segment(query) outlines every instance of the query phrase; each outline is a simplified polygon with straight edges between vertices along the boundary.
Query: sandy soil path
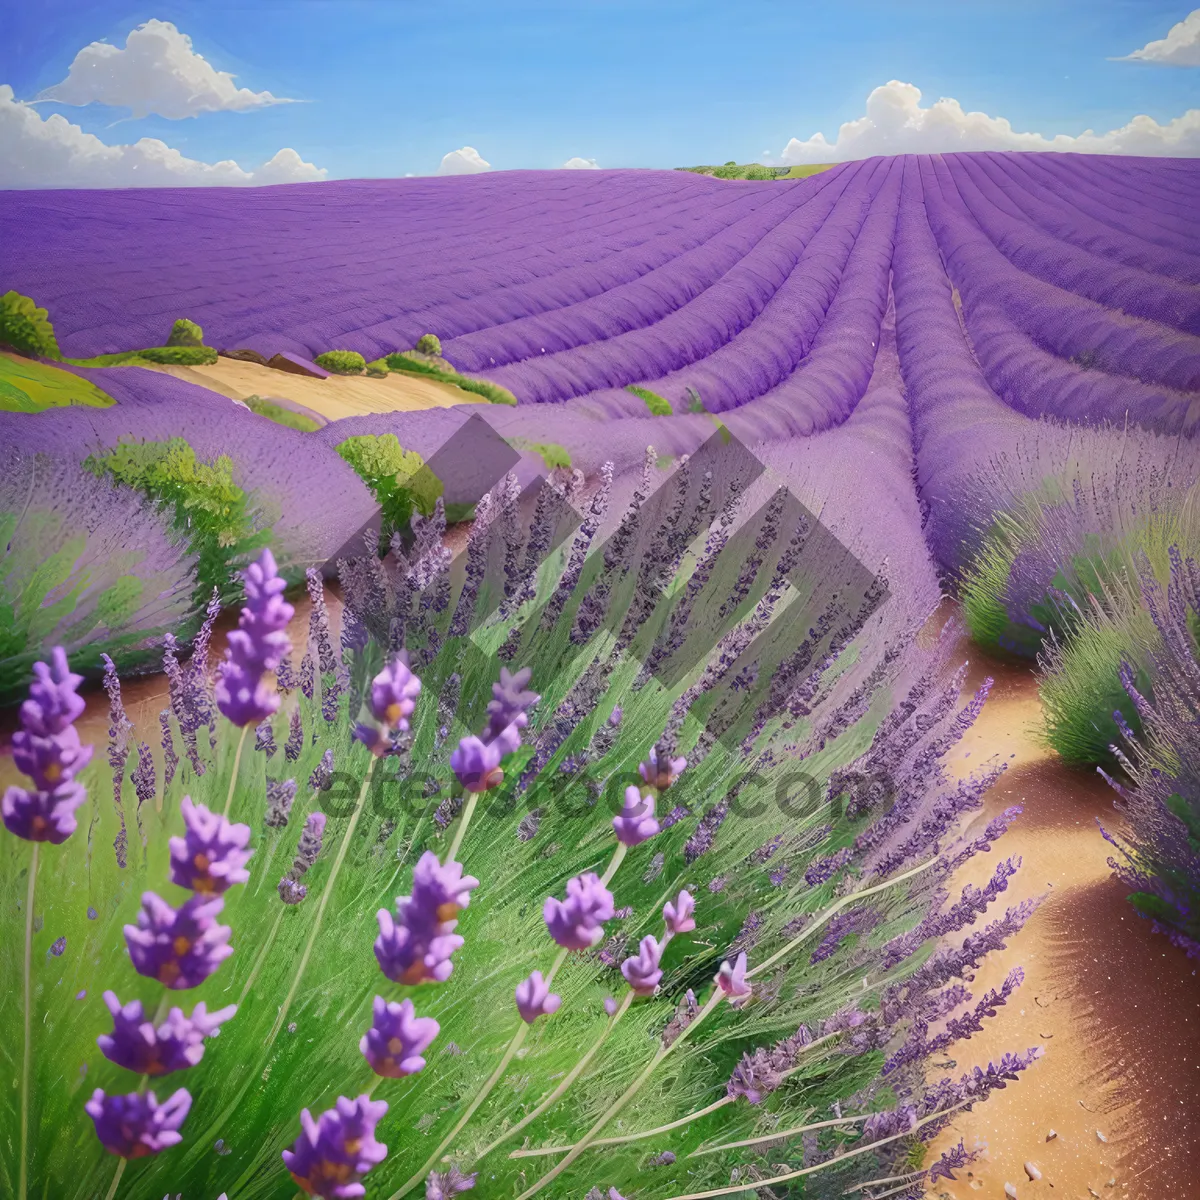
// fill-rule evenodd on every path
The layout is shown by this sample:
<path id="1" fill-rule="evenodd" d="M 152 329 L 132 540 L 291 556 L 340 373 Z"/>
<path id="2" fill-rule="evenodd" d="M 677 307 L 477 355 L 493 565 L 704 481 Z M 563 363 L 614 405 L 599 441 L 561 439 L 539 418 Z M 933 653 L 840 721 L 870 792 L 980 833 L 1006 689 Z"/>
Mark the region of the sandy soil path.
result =
<path id="1" fill-rule="evenodd" d="M 1116 825 L 1112 792 L 1095 773 L 1067 769 L 1035 740 L 1040 714 L 1035 678 L 1028 668 L 989 658 L 965 641 L 957 661 L 970 661 L 969 690 L 989 675 L 996 681 L 980 718 L 953 758 L 951 769 L 962 776 L 995 753 L 1010 765 L 986 799 L 981 824 L 1012 804 L 1023 804 L 1024 813 L 990 855 L 976 857 L 953 883 L 983 885 L 1000 859 L 1020 855 L 1024 863 L 1001 902 L 1010 906 L 1029 896 L 1046 894 L 1045 903 L 1005 951 L 990 956 L 971 988 L 976 997 L 999 984 L 1015 965 L 1025 968 L 1025 983 L 982 1033 L 949 1049 L 959 1074 L 1010 1051 L 1041 1045 L 1046 1053 L 1022 1078 L 954 1122 L 933 1147 L 939 1153 L 962 1137 L 968 1148 L 983 1140 L 987 1151 L 955 1182 L 938 1181 L 927 1194 L 940 1200 L 1005 1200 L 1005 1183 L 1013 1184 L 1019 1200 L 1109 1200 L 1193 1200 L 1200 1197 L 1200 982 L 1195 965 L 1133 913 L 1107 867 L 1108 848 L 1096 829 L 1096 816 Z M 1026 1178 L 1026 1161 L 1043 1173 L 1039 1182 Z"/>

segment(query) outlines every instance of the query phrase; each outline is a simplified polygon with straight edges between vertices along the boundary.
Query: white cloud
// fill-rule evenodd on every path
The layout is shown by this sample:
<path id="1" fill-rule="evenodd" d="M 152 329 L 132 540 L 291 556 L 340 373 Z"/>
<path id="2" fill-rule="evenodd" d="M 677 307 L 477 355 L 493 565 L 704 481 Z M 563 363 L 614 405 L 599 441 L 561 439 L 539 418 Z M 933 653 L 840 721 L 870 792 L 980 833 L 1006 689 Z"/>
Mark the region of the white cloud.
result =
<path id="1" fill-rule="evenodd" d="M 232 160 L 209 163 L 189 158 L 157 139 L 143 138 L 130 145 L 109 145 L 56 113 L 44 119 L 34 107 L 15 99 L 11 87 L 0 84 L 0 188 L 81 188 L 137 186 L 252 185 L 324 180 L 326 171 L 303 161 L 294 149 L 282 149 L 255 171 L 246 171 Z"/>
<path id="2" fill-rule="evenodd" d="M 78 51 L 65 80 L 43 91 L 36 99 L 77 106 L 95 103 L 130 109 L 135 119 L 154 114 L 171 119 L 189 118 L 205 112 L 238 111 L 289 102 L 266 91 L 256 92 L 235 86 L 233 75 L 215 70 L 205 58 L 193 51 L 190 38 L 169 22 L 151 19 L 128 34 L 124 49 L 97 41 Z"/>
<path id="3" fill-rule="evenodd" d="M 1143 47 L 1116 61 L 1142 61 L 1184 67 L 1200 67 L 1200 9 L 1196 9 L 1172 27 L 1165 38 L 1152 41 Z"/>
<path id="4" fill-rule="evenodd" d="M 490 170 L 490 164 L 482 158 L 476 149 L 468 145 L 460 149 L 450 152 L 444 156 L 436 173 L 438 175 L 460 175 L 480 173 Z"/>
<path id="5" fill-rule="evenodd" d="M 921 93 L 915 85 L 894 80 L 873 90 L 867 98 L 865 115 L 842 125 L 832 144 L 820 132 L 805 140 L 791 139 L 780 156 L 783 164 L 838 162 L 880 155 L 966 151 L 1071 151 L 1088 153 L 1200 157 L 1200 109 L 1191 109 L 1163 125 L 1145 115 L 1136 116 L 1124 127 L 1100 135 L 1088 130 L 1078 136 L 1015 132 L 1008 120 L 978 112 L 965 112 L 957 99 L 943 98 L 926 108 L 920 107 Z"/>
<path id="6" fill-rule="evenodd" d="M 561 169 L 599 169 L 599 165 L 595 159 L 588 159 L 576 156 L 569 159 L 563 164 Z"/>

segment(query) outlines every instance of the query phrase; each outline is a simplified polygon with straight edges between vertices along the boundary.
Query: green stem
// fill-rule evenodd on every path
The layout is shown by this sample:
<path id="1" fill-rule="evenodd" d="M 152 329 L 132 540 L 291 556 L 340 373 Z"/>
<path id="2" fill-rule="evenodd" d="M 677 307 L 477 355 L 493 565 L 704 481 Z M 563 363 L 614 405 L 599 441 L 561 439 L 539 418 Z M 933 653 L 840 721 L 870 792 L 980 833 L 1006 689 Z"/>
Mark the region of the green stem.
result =
<path id="1" fill-rule="evenodd" d="M 236 750 L 223 814 L 227 819 L 230 813 L 237 782 L 241 757 L 249 729 L 249 724 L 241 728 Z"/>
<path id="2" fill-rule="evenodd" d="M 554 1090 L 531 1112 L 517 1124 L 505 1132 L 477 1155 L 476 1161 L 481 1160 L 503 1143 L 521 1131 L 561 1098 L 579 1076 L 584 1071 L 628 1010 L 636 994 L 631 989 L 599 1037 Z"/>
<path id="3" fill-rule="evenodd" d="M 372 776 L 379 758 L 373 757 L 363 781 L 355 808 L 350 818 L 328 878 L 322 892 L 309 936 L 284 1002 L 267 1040 L 267 1045 L 271 1044 L 282 1027 L 300 984 L 321 928 L 323 918 L 363 808 Z"/>
<path id="4" fill-rule="evenodd" d="M 121 1157 L 108 1190 L 105 1200 L 114 1200 L 117 1190 L 127 1164 L 127 1160 Z"/>
<path id="5" fill-rule="evenodd" d="M 279 911 L 264 943 L 256 959 L 253 967 L 244 985 L 238 1000 L 239 1008 L 245 1000 L 269 953 L 277 936 L 286 908 L 281 902 Z"/>
<path id="6" fill-rule="evenodd" d="M 880 1147 L 910 1136 L 915 1129 L 945 1116 L 973 1102 L 968 1100 L 950 1108 L 942 1110 L 917 1122 L 908 1130 L 858 1147 L 816 1165 L 770 1178 L 756 1180 L 743 1185 L 738 1185 L 671 1197 L 668 1200 L 707 1200 L 711 1198 L 755 1192 L 759 1189 L 785 1183 L 843 1163 L 850 1159 L 876 1150 Z"/>
<path id="7" fill-rule="evenodd" d="M 637 1093 L 660 1063 L 687 1040 L 691 1034 L 715 1009 L 725 994 L 715 987 L 704 1007 L 696 1017 L 670 1046 L 660 1048 L 652 1060 L 619 1098 L 604 1112 L 587 1133 L 556 1166 L 531 1187 L 521 1194 L 518 1200 L 527 1200 L 538 1193 L 556 1178 L 588 1148 L 607 1124 L 620 1113 L 625 1106 Z"/>
<path id="8" fill-rule="evenodd" d="M 781 1131 L 777 1131 L 770 1134 L 695 1150 L 688 1157 L 699 1157 L 727 1150 L 757 1145 L 799 1135 L 808 1132 L 867 1120 L 873 1113 L 865 1113 L 857 1115 L 839 1118 L 834 1118 Z"/>
<path id="9" fill-rule="evenodd" d="M 766 970 L 814 935 L 822 926 L 840 911 L 854 902 L 890 888 L 907 880 L 925 871 L 940 861 L 940 857 L 935 857 L 908 871 L 865 889 L 847 895 L 825 910 L 801 933 L 787 943 L 773 955 L 746 973 L 746 978 L 751 978 Z"/>
<path id="10" fill-rule="evenodd" d="M 20 1148 L 18 1200 L 26 1200 L 28 1183 L 28 1139 L 31 1068 L 32 1058 L 32 951 L 35 892 L 41 844 L 36 840 L 33 844 L 27 884 L 23 977 L 24 1013 L 24 1035 L 20 1103 Z"/>
<path id="11" fill-rule="evenodd" d="M 478 802 L 479 793 L 471 792 L 465 805 L 453 839 L 444 859 L 444 865 L 455 860 Z"/>

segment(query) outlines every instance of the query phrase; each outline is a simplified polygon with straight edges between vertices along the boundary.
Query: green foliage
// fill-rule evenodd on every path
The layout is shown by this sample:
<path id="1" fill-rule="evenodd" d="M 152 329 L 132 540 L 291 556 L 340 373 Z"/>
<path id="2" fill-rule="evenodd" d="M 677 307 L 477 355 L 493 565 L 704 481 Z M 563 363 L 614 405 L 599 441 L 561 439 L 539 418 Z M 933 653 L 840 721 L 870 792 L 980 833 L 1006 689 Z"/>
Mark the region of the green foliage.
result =
<path id="1" fill-rule="evenodd" d="M 366 364 L 365 371 L 366 375 L 370 377 L 379 378 L 385 377 L 390 373 L 385 359 L 378 359 Z"/>
<path id="2" fill-rule="evenodd" d="M 179 318 L 174 323 L 166 343 L 167 347 L 198 347 L 204 345 L 202 328 L 197 324 L 184 318 Z"/>
<path id="3" fill-rule="evenodd" d="M 415 348 L 419 353 L 435 357 L 441 357 L 442 351 L 440 340 L 435 334 L 424 334 L 417 341 Z"/>
<path id="4" fill-rule="evenodd" d="M 625 389 L 643 400 L 652 416 L 671 416 L 673 411 L 670 402 L 665 398 L 649 389 L 636 385 L 627 385 Z"/>
<path id="5" fill-rule="evenodd" d="M 320 423 L 311 417 L 255 395 L 244 397 L 243 401 L 252 412 L 283 426 L 303 432 L 311 432 L 321 427 Z"/>
<path id="6" fill-rule="evenodd" d="M 427 516 L 432 514 L 437 499 L 443 494 L 444 486 L 417 452 L 404 449 L 395 434 L 355 435 L 337 445 L 337 452 L 355 471 L 372 492 L 381 509 L 381 544 L 385 550 L 393 532 L 407 531 L 414 511 Z"/>
<path id="7" fill-rule="evenodd" d="M 269 530 L 256 529 L 247 495 L 233 480 L 231 459 L 223 455 L 210 463 L 200 462 L 191 446 L 183 438 L 173 438 L 166 442 L 122 442 L 110 451 L 87 459 L 82 466 L 100 477 L 106 476 L 136 489 L 171 511 L 175 528 L 185 535 L 197 559 L 197 602 L 203 605 L 216 587 L 224 603 L 238 598 L 241 583 L 236 575 L 257 550 L 269 543 Z"/>
<path id="8" fill-rule="evenodd" d="M 401 352 L 388 355 L 385 361 L 390 370 L 423 375 L 450 384 L 468 392 L 479 395 L 493 403 L 515 406 L 518 400 L 511 392 L 500 386 L 484 380 L 478 380 L 437 366 L 408 352 Z"/>
<path id="9" fill-rule="evenodd" d="M 143 361 L 159 365 L 176 365 L 183 366 L 214 365 L 218 360 L 217 350 L 210 347 L 194 345 L 179 345 L 175 346 L 145 348 L 137 353 L 137 358 Z"/>
<path id="10" fill-rule="evenodd" d="M 41 362 L 0 353 L 0 411 L 39 412 L 49 408 L 76 405 L 91 407 L 108 407 L 115 403 L 112 397 L 91 382 L 63 369 Z"/>
<path id="11" fill-rule="evenodd" d="M 355 375 L 362 374 L 366 365 L 363 357 L 359 352 L 344 350 L 330 350 L 317 356 L 314 360 L 317 365 L 330 372 L 343 375 Z"/>
<path id="12" fill-rule="evenodd" d="M 28 357 L 40 357 L 58 360 L 62 357 L 46 309 L 39 308 L 31 298 L 11 290 L 0 297 L 0 345 L 6 345 Z"/>

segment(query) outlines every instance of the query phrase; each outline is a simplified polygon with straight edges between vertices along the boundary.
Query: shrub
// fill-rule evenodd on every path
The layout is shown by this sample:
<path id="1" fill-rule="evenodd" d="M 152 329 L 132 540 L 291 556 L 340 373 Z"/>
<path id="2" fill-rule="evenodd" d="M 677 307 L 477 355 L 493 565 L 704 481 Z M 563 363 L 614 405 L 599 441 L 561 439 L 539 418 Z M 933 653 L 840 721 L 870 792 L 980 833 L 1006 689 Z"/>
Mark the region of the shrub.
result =
<path id="1" fill-rule="evenodd" d="M 253 412 L 283 426 L 303 432 L 312 432 L 321 427 L 320 423 L 310 416 L 261 398 L 255 394 L 245 398 L 243 402 Z"/>
<path id="2" fill-rule="evenodd" d="M 133 489 L 97 478 L 72 461 L 14 451 L 0 457 L 0 618 L 0 704 L 13 703 L 25 689 L 32 662 L 47 655 L 53 644 L 69 649 L 73 668 L 87 674 L 99 674 L 102 652 L 111 655 L 126 672 L 145 668 L 160 657 L 155 651 L 168 631 L 186 636 L 196 625 L 194 557 L 166 514 Z"/>
<path id="3" fill-rule="evenodd" d="M 984 917 L 1006 887 L 1013 863 L 948 906 L 949 872 L 1004 834 L 1011 812 L 968 842 L 952 832 L 957 814 L 979 807 L 988 775 L 958 787 L 941 760 L 974 715 L 943 699 L 933 661 L 894 628 L 867 633 L 852 601 L 826 610 L 861 664 L 861 694 L 829 695 L 809 659 L 786 675 L 812 704 L 789 735 L 790 691 L 732 669 L 700 617 L 720 588 L 680 545 L 665 559 L 633 538 L 623 583 L 591 542 L 607 503 L 593 499 L 569 562 L 546 556 L 545 529 L 512 519 L 508 485 L 479 503 L 500 520 L 475 522 L 460 573 L 441 552 L 441 522 L 418 522 L 410 558 L 343 560 L 349 684 L 329 698 L 301 685 L 256 730 L 218 690 L 213 736 L 190 715 L 213 684 L 205 661 L 172 672 L 172 708 L 185 715 L 188 757 L 161 786 L 152 765 L 129 786 L 119 681 L 110 679 L 115 797 L 101 746 L 81 778 L 93 801 L 63 845 L 30 847 L 5 832 L 0 931 L 11 1001 L 3 1014 L 13 1047 L 27 1028 L 36 1111 L 57 1118 L 30 1122 L 31 1196 L 107 1195 L 118 1166 L 93 1133 L 83 1102 L 98 1112 L 114 1092 L 136 1111 L 147 1050 L 137 1009 L 109 1017 L 99 995 L 156 1007 L 166 981 L 216 1008 L 229 997 L 219 1038 L 188 1040 L 167 1104 L 166 1154 L 137 1157 L 123 1183 L 130 1197 L 238 1195 L 285 1200 L 297 1191 L 354 1194 L 364 1174 L 373 1197 L 445 1195 L 478 1170 L 484 1196 L 583 1197 L 596 1185 L 651 1200 L 762 1180 L 763 1143 L 784 1179 L 837 1196 L 902 1172 L 913 1191 L 920 1143 L 1018 1077 L 1041 1053 L 1037 1047 L 977 1070 L 925 1079 L 946 1048 L 977 1031 L 1021 982 L 1018 971 L 944 1031 L 929 1018 L 974 998 L 960 985 L 1029 918 L 1033 901 Z M 709 647 L 672 681 L 639 678 L 638 656 L 615 643 L 603 617 L 636 593 L 666 607 L 640 616 Z M 255 603 L 231 652 L 251 693 L 272 701 L 280 622 Z M 529 618 L 523 631 L 490 620 L 489 561 L 520 562 L 529 543 L 545 569 L 513 607 Z M 300 1110 L 375 1091 L 371 1070 L 383 1077 L 367 1124 L 380 1138 L 325 1118 L 320 1142 L 279 1156 L 302 1132 Z M 825 605 L 770 624 L 789 665 Z M 790 800 L 796 762 L 782 747 L 798 735 L 823 742 L 804 762 L 816 801 Z M 0 1110 L 0 1137 L 16 1148 L 21 1107 L 14 1096 Z M 934 940 L 978 923 L 966 943 L 931 952 Z M 712 514 L 680 512 L 693 538 Z M 766 790 L 735 804 L 747 778 Z M 128 1134 L 97 1118 L 110 1144 Z"/>
<path id="4" fill-rule="evenodd" d="M 642 399 L 650 413 L 655 416 L 670 416 L 673 412 L 672 406 L 668 400 L 660 395 L 646 388 L 636 385 L 626 385 L 626 390 Z"/>
<path id="5" fill-rule="evenodd" d="M 199 462 L 192 448 L 182 437 L 163 442 L 120 442 L 115 448 L 85 460 L 84 467 L 101 478 L 107 477 L 141 492 L 171 512 L 175 529 L 184 534 L 197 558 L 197 600 L 203 607 L 216 587 L 223 603 L 231 602 L 239 596 L 240 582 L 235 576 L 252 554 L 269 541 L 269 530 L 256 528 L 256 516 L 245 493 L 233 480 L 231 459 L 223 455 L 210 463 Z"/>
<path id="6" fill-rule="evenodd" d="M 390 370 L 423 375 L 450 384 L 470 393 L 481 395 L 492 403 L 515 406 L 518 400 L 509 390 L 485 380 L 479 380 L 436 366 L 405 351 L 388 355 L 385 362 Z"/>
<path id="7" fill-rule="evenodd" d="M 418 339 L 415 349 L 421 353 L 433 357 L 441 357 L 442 351 L 440 340 L 436 335 L 430 334 L 424 334 Z"/>
<path id="8" fill-rule="evenodd" d="M 156 364 L 185 366 L 214 365 L 218 360 L 218 353 L 214 348 L 191 344 L 162 347 L 152 347 L 135 352 L 135 359 Z"/>
<path id="9" fill-rule="evenodd" d="M 20 354 L 30 357 L 42 357 L 57 360 L 62 357 L 46 310 L 38 307 L 32 299 L 12 290 L 0 297 L 0 345 L 7 345 Z"/>
<path id="10" fill-rule="evenodd" d="M 386 377 L 389 373 L 389 369 L 387 365 L 386 360 L 381 358 L 373 361 L 366 364 L 365 371 L 368 376 L 379 378 Z"/>
<path id="11" fill-rule="evenodd" d="M 354 375 L 363 374 L 365 367 L 365 360 L 359 352 L 340 350 L 331 350 L 318 355 L 314 360 L 317 365 L 330 372 L 343 375 Z"/>
<path id="12" fill-rule="evenodd" d="M 166 343 L 167 347 L 197 347 L 203 345 L 203 332 L 199 325 L 187 319 L 179 318 L 174 323 Z"/>
<path id="13" fill-rule="evenodd" d="M 404 449 L 395 434 L 373 435 L 353 435 L 337 445 L 337 452 L 355 471 L 371 491 L 381 509 L 381 544 L 386 548 L 394 532 L 408 530 L 414 511 L 427 516 L 433 513 L 436 501 L 443 494 L 443 484 L 427 467 L 423 458 L 417 452 Z"/>
<path id="14" fill-rule="evenodd" d="M 1132 778 L 1128 786 L 1109 778 L 1120 797 L 1118 804 L 1128 831 L 1123 837 L 1103 832 L 1120 856 L 1120 861 L 1110 858 L 1109 865 L 1131 892 L 1129 899 L 1137 911 L 1190 956 L 1200 960 L 1200 565 L 1174 553 L 1166 592 L 1150 571 L 1144 569 L 1141 576 L 1145 605 L 1158 633 L 1158 648 L 1153 656 L 1155 695 L 1151 701 L 1124 663 L 1121 672 L 1123 689 L 1136 707 L 1144 731 L 1123 730 L 1118 742 L 1128 755 L 1123 764 Z"/>

